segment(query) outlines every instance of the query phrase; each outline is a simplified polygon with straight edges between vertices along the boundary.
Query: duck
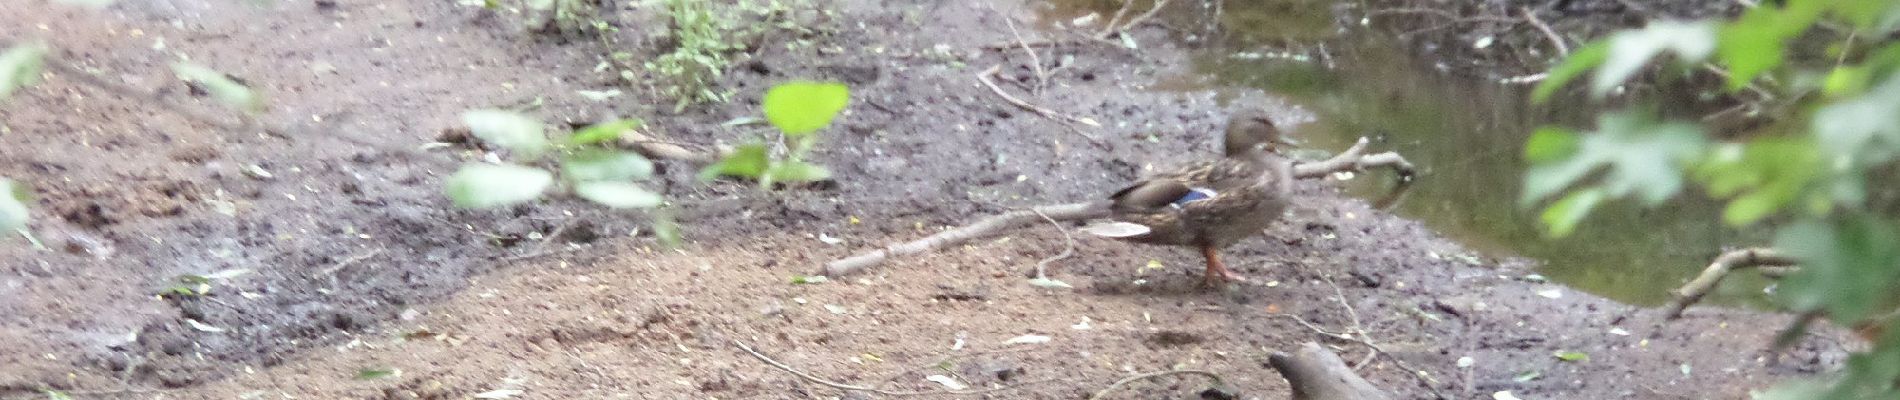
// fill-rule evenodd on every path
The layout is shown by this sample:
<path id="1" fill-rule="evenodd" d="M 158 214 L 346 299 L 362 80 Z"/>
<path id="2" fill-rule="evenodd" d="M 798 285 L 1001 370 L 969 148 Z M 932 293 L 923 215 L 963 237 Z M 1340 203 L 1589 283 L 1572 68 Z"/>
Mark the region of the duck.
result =
<path id="1" fill-rule="evenodd" d="M 1223 156 L 1216 159 L 1191 162 L 1137 181 L 1114 192 L 1108 197 L 1108 221 L 1084 227 L 1083 231 L 1099 236 L 1137 243 L 1198 248 L 1206 260 L 1204 283 L 1212 287 L 1247 280 L 1226 267 L 1221 258 L 1222 250 L 1249 236 L 1259 233 L 1279 219 L 1292 202 L 1293 162 L 1282 155 L 1281 148 L 1299 146 L 1279 130 L 1263 110 L 1244 110 L 1231 115 L 1222 136 Z"/>

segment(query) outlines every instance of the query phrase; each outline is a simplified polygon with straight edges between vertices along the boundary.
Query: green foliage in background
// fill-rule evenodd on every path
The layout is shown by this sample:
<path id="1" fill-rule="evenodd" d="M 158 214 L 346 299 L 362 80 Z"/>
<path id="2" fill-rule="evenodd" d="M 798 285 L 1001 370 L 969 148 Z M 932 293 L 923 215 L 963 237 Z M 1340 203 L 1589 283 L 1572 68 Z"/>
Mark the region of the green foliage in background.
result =
<path id="1" fill-rule="evenodd" d="M 5 99 L 18 90 L 36 84 L 40 81 L 44 55 L 48 51 L 45 45 L 37 43 L 15 45 L 0 54 L 0 99 Z"/>
<path id="2" fill-rule="evenodd" d="M 711 102 L 724 102 L 729 95 L 728 90 L 717 87 L 717 79 L 725 73 L 731 62 L 729 54 L 743 48 L 731 34 L 738 21 L 728 15 L 715 13 L 708 2 L 700 0 L 663 0 L 672 20 L 671 35 L 676 44 L 673 50 L 645 63 L 645 68 L 659 77 L 656 87 L 661 95 L 675 100 L 675 113 L 692 104 Z"/>
<path id="3" fill-rule="evenodd" d="M 470 110 L 462 116 L 472 135 L 486 143 L 508 150 L 511 154 L 531 162 L 551 152 L 559 154 L 555 160 L 564 186 L 579 197 L 610 208 L 652 208 L 664 202 L 662 196 L 647 190 L 635 182 L 649 178 L 654 170 L 652 163 L 638 154 L 608 147 L 625 132 L 640 126 L 641 121 L 629 119 L 599 123 L 576 131 L 559 141 L 549 140 L 541 121 L 515 112 L 494 110 Z M 470 163 L 446 180 L 444 190 L 456 206 L 467 208 L 490 208 L 517 204 L 535 200 L 557 185 L 555 172 L 534 166 L 505 163 Z"/>
<path id="4" fill-rule="evenodd" d="M 761 42 L 783 43 L 789 49 L 813 44 L 805 38 L 825 31 L 815 16 L 825 13 L 810 0 L 741 0 L 730 3 L 718 3 L 701 0 L 661 0 L 671 17 L 669 29 L 662 35 L 671 39 L 672 49 L 642 64 L 657 79 L 652 84 L 657 94 L 674 101 L 674 113 L 694 104 L 726 102 L 732 91 L 718 87 L 718 79 L 723 76 L 742 52 L 758 48 Z M 624 78 L 635 84 L 646 84 L 635 80 L 630 73 L 622 73 Z M 616 53 L 615 59 L 631 57 L 630 53 Z"/>
<path id="5" fill-rule="evenodd" d="M 770 188 L 775 182 L 812 182 L 828 179 L 831 173 L 822 166 L 803 161 L 818 139 L 816 132 L 829 125 L 849 102 L 849 90 L 844 84 L 797 81 L 778 85 L 768 90 L 762 102 L 767 121 L 782 132 L 790 151 L 783 157 L 772 157 L 767 144 L 760 142 L 740 146 L 716 163 L 705 168 L 701 173 L 703 180 L 726 176 L 757 180 L 762 188 Z"/>
<path id="6" fill-rule="evenodd" d="M 6 178 L 0 177 L 0 232 L 14 231 L 25 228 L 30 216 L 26 204 L 31 201 L 31 196 L 24 186 Z"/>
<path id="7" fill-rule="evenodd" d="M 1864 38 L 1887 38 L 1900 26 L 1900 8 L 1895 2 L 1868 0 L 1790 0 L 1777 5 L 1767 1 L 1730 21 L 1654 22 L 1646 28 L 1619 32 L 1584 46 L 1552 70 L 1532 95 L 1541 102 L 1569 83 L 1593 71 L 1586 89 L 1592 98 L 1604 98 L 1658 60 L 1669 60 L 1662 75 L 1685 74 L 1707 65 L 1722 71 L 1726 91 L 1760 93 L 1757 107 L 1783 123 L 1787 133 L 1754 135 L 1735 142 L 1712 141 L 1699 122 L 1666 121 L 1640 110 L 1604 114 L 1593 132 L 1579 133 L 1560 127 L 1544 127 L 1527 142 L 1524 157 L 1533 165 L 1524 178 L 1523 205 L 1544 205 L 1541 221 L 1553 237 L 1570 234 L 1595 206 L 1609 200 L 1633 199 L 1651 207 L 1678 197 L 1690 183 L 1726 203 L 1722 218 L 1727 225 L 1775 230 L 1774 247 L 1801 260 L 1801 269 L 1785 279 L 1776 292 L 1780 304 L 1795 312 L 1819 312 L 1841 326 L 1885 325 L 1885 334 L 1868 350 L 1853 355 L 1842 372 L 1824 379 L 1786 384 L 1756 396 L 1765 399 L 1900 399 L 1900 325 L 1893 313 L 1900 298 L 1900 229 L 1892 218 L 1870 209 L 1867 180 L 1874 171 L 1892 168 L 1900 148 L 1900 42 Z M 1790 45 L 1817 41 L 1834 42 L 1824 62 L 1796 62 L 1789 57 Z"/>

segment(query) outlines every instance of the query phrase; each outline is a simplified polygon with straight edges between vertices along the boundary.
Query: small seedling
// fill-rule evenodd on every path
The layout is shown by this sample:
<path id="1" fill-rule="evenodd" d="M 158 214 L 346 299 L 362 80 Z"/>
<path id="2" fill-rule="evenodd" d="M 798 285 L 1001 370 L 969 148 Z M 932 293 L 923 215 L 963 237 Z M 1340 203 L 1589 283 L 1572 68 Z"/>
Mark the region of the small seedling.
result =
<path id="1" fill-rule="evenodd" d="M 264 106 L 264 98 L 246 85 L 223 73 L 204 67 L 184 62 L 178 62 L 173 65 L 174 72 L 181 80 L 196 83 L 214 98 L 228 106 L 250 114 L 262 113 Z"/>
<path id="2" fill-rule="evenodd" d="M 803 160 L 818 140 L 816 132 L 829 125 L 848 104 L 850 91 L 844 84 L 797 81 L 778 85 L 770 89 L 764 97 L 763 106 L 767 121 L 782 132 L 791 143 L 789 153 L 781 158 L 771 156 L 765 143 L 757 142 L 740 146 L 718 162 L 702 170 L 700 178 L 708 180 L 724 176 L 757 180 L 762 188 L 770 188 L 775 182 L 812 182 L 830 179 L 830 172 L 821 166 Z"/>
<path id="3" fill-rule="evenodd" d="M 5 232 L 25 229 L 30 216 L 26 204 L 31 201 L 31 196 L 26 187 L 6 178 L 0 178 L 0 232 Z"/>
<path id="4" fill-rule="evenodd" d="M 48 47 L 39 43 L 29 43 L 14 46 L 0 53 L 0 100 L 8 97 L 15 91 L 39 83 L 44 57 Z"/>
<path id="5" fill-rule="evenodd" d="M 664 198 L 632 182 L 649 178 L 653 171 L 653 163 L 638 154 L 609 148 L 605 144 L 615 142 L 623 132 L 636 128 L 642 123 L 638 119 L 619 120 L 597 124 L 578 130 L 560 142 L 549 141 L 541 121 L 513 112 L 493 110 L 474 110 L 464 114 L 463 119 L 473 135 L 484 142 L 503 148 L 527 160 L 534 160 L 549 152 L 557 153 L 562 183 L 577 196 L 611 208 L 648 208 L 660 205 Z M 446 181 L 445 192 L 457 206 L 467 208 L 490 208 L 526 202 L 539 198 L 557 183 L 555 173 L 546 169 L 516 164 L 476 164 L 465 166 Z"/>

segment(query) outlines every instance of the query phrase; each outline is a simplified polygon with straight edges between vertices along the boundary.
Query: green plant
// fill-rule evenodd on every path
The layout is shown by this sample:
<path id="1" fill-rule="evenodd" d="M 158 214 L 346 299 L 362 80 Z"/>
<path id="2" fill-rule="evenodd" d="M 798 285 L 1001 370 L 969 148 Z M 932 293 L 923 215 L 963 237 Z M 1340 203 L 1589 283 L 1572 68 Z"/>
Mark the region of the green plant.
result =
<path id="1" fill-rule="evenodd" d="M 8 97 L 17 90 L 34 85 L 40 81 L 44 55 L 47 51 L 47 46 L 39 43 L 28 43 L 13 46 L 0 53 L 0 100 Z"/>
<path id="2" fill-rule="evenodd" d="M 0 178 L 0 232 L 4 232 L 20 230 L 25 228 L 30 216 L 29 211 L 26 205 L 32 199 L 25 187 L 11 180 L 4 178 Z"/>
<path id="3" fill-rule="evenodd" d="M 641 121 L 633 119 L 619 120 L 592 125 L 574 132 L 558 142 L 549 140 L 541 121 L 513 112 L 493 110 L 473 110 L 464 114 L 463 119 L 474 136 L 487 143 L 509 150 L 514 155 L 532 162 L 550 151 L 558 154 L 556 162 L 565 187 L 578 197 L 612 208 L 648 208 L 661 205 L 663 198 L 633 182 L 651 177 L 653 164 L 638 154 L 610 148 L 605 144 L 615 142 L 625 131 L 639 127 Z M 445 182 L 445 192 L 457 206 L 467 208 L 490 208 L 526 202 L 539 198 L 556 185 L 555 172 L 538 167 L 506 163 L 473 163 L 464 166 Z"/>
<path id="4" fill-rule="evenodd" d="M 1620 111 L 1603 115 L 1594 132 L 1581 133 L 1558 127 L 1541 128 L 1527 143 L 1524 156 L 1533 166 L 1525 175 L 1524 206 L 1546 204 L 1540 219 L 1552 236 L 1568 235 L 1601 201 L 1630 198 L 1652 207 L 1676 198 L 1693 182 L 1712 197 L 1727 200 L 1722 219 L 1728 225 L 1773 230 L 1775 246 L 1799 260 L 1801 269 L 1785 279 L 1776 292 L 1779 303 L 1795 312 L 1820 314 L 1843 326 L 1886 326 L 1871 348 L 1853 355 L 1839 374 L 1823 380 L 1785 384 L 1759 396 L 1770 399 L 1890 399 L 1900 395 L 1900 322 L 1883 314 L 1900 304 L 1893 288 L 1900 287 L 1900 228 L 1869 201 L 1869 183 L 1874 171 L 1892 167 L 1900 153 L 1900 54 L 1900 41 L 1859 41 L 1855 38 L 1886 38 L 1900 26 L 1900 6 L 1885 0 L 1790 0 L 1775 6 L 1766 2 L 1729 21 L 1656 22 L 1643 29 L 1622 31 L 1588 44 L 1553 69 L 1532 95 L 1541 102 L 1564 85 L 1594 70 L 1587 92 L 1594 98 L 1602 99 L 1663 55 L 1676 59 L 1661 76 L 1670 77 L 1705 68 L 1723 72 L 1727 91 L 1765 93 L 1756 107 L 1786 121 L 1773 127 L 1783 134 L 1763 134 L 1738 142 L 1711 141 L 1702 122 L 1673 122 L 1644 111 Z M 1821 62 L 1788 56 L 1790 43 L 1834 42 Z"/>
<path id="5" fill-rule="evenodd" d="M 770 188 L 775 182 L 810 182 L 828 179 L 831 173 L 821 166 L 803 160 L 818 140 L 816 132 L 829 125 L 838 113 L 847 106 L 849 99 L 849 88 L 842 84 L 797 81 L 778 85 L 768 90 L 762 102 L 767 121 L 781 131 L 789 142 L 789 152 L 782 157 L 773 157 L 765 143 L 760 141 L 740 146 L 716 163 L 705 168 L 701 173 L 702 179 L 712 179 L 722 175 L 757 180 L 762 188 Z"/>
<path id="6" fill-rule="evenodd" d="M 715 8 L 712 2 L 701 0 L 662 0 L 672 19 L 667 35 L 674 41 L 672 50 L 642 64 L 645 69 L 659 78 L 654 87 L 658 95 L 675 100 L 675 113 L 693 104 L 725 102 L 732 91 L 717 87 L 717 81 L 730 67 L 736 54 L 768 38 L 783 41 L 789 49 L 811 44 L 802 37 L 818 33 L 823 29 L 817 23 L 796 18 L 798 12 L 820 13 L 810 0 L 740 0 L 728 7 Z M 618 61 L 630 58 L 630 54 L 616 53 L 613 58 Z M 637 83 L 631 73 L 621 74 L 630 83 Z M 787 37 L 798 38 L 794 40 L 782 40 Z"/>
<path id="7" fill-rule="evenodd" d="M 671 35 L 676 44 L 673 50 L 645 63 L 645 69 L 661 77 L 656 89 L 663 96 L 675 99 L 675 113 L 692 104 L 710 102 L 724 102 L 729 95 L 728 91 L 716 87 L 716 81 L 730 65 L 729 53 L 743 48 L 728 34 L 737 22 L 732 17 L 714 12 L 707 2 L 702 0 L 665 0 L 664 4 L 671 17 Z"/>

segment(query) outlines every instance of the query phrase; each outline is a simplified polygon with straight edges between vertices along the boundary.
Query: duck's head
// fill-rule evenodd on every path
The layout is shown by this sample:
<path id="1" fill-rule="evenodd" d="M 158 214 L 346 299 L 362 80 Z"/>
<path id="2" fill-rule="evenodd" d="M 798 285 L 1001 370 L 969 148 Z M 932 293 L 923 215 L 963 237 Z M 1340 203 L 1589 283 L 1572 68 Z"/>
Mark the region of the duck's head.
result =
<path id="1" fill-rule="evenodd" d="M 1291 139 L 1276 127 L 1264 111 L 1251 109 L 1239 112 L 1231 116 L 1223 138 L 1224 153 L 1228 156 L 1242 156 L 1264 152 L 1278 153 L 1285 148 L 1299 147 L 1299 143 Z"/>

